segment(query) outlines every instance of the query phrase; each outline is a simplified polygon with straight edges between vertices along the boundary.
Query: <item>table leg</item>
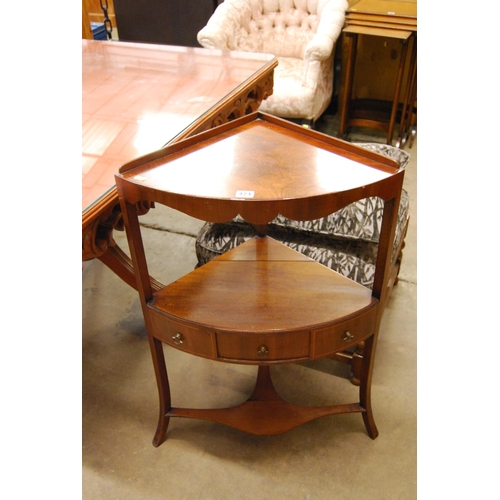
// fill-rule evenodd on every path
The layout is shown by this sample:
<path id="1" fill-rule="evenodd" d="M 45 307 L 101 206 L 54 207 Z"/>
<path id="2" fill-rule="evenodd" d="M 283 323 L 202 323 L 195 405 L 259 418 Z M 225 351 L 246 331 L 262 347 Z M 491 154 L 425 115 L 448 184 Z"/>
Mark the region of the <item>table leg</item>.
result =
<path id="1" fill-rule="evenodd" d="M 397 79 L 394 94 L 393 102 L 388 129 L 387 140 L 387 145 L 392 145 L 392 139 L 395 123 L 397 110 L 399 106 L 399 98 L 401 87 L 403 77 L 407 51 L 408 47 L 408 41 L 403 39 L 402 45 L 399 68 L 398 67 Z"/>
<path id="2" fill-rule="evenodd" d="M 409 148 L 411 148 L 413 144 L 416 134 L 416 127 L 417 113 L 416 109 L 417 105 L 416 103 L 417 97 L 417 82 L 416 77 L 417 73 L 417 69 L 415 67 L 415 73 L 414 77 L 415 79 L 411 101 L 412 111 L 410 115 L 406 135 L 406 140 L 410 139 Z"/>
<path id="3" fill-rule="evenodd" d="M 343 97 L 341 103 L 341 114 L 339 131 L 338 135 L 340 138 L 344 138 L 347 132 L 347 125 L 349 117 L 349 111 L 352 94 L 352 89 L 353 85 L 355 64 L 357 48 L 358 34 L 350 34 L 346 33 L 347 51 L 347 56 L 345 73 Z"/>
<path id="4" fill-rule="evenodd" d="M 108 267 L 126 283 L 137 290 L 136 280 L 131 260 L 128 256 L 117 244 L 113 237 L 114 230 L 123 230 L 123 219 L 116 189 L 114 189 L 107 195 L 109 200 L 105 202 L 105 209 L 97 212 L 97 216 L 88 215 L 82 226 L 82 260 L 85 261 L 97 258 Z M 143 203 L 139 208 L 139 215 L 145 215 L 153 206 L 147 203 Z M 158 290 L 164 287 L 164 285 L 151 277 L 150 279 L 153 290 Z"/>
<path id="5" fill-rule="evenodd" d="M 409 125 L 413 111 L 413 102 L 412 97 L 415 84 L 416 62 L 416 37 L 412 37 L 413 39 L 410 62 L 405 91 L 404 99 L 401 113 L 398 137 L 398 142 L 397 147 L 402 147 L 406 141 Z"/>
<path id="6" fill-rule="evenodd" d="M 132 262 L 128 256 L 119 246 L 115 244 L 116 245 L 108 247 L 106 251 L 97 258 L 102 262 L 130 286 L 137 290 L 137 285 Z M 162 289 L 165 285 L 150 276 L 151 287 L 156 291 Z"/>

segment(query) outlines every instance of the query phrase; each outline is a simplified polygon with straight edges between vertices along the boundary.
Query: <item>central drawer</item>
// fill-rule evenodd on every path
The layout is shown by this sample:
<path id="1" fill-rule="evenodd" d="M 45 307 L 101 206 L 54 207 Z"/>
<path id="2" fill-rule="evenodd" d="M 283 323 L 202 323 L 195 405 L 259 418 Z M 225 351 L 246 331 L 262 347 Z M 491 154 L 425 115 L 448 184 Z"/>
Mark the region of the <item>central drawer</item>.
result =
<path id="1" fill-rule="evenodd" d="M 262 361 L 281 361 L 308 358 L 310 350 L 310 332 L 270 333 L 265 334 L 217 332 L 216 336 L 217 348 L 217 354 L 220 359 L 239 361 L 257 362 Z"/>

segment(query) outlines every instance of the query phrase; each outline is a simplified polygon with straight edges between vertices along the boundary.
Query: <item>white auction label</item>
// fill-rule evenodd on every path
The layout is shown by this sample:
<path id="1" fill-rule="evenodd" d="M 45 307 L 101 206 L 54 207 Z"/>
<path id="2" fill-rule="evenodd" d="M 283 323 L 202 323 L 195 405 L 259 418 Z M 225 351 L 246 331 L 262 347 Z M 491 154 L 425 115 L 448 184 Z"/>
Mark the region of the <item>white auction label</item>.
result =
<path id="1" fill-rule="evenodd" d="M 254 198 L 254 191 L 244 190 L 239 190 L 237 191 L 236 192 L 236 197 L 239 198 Z"/>

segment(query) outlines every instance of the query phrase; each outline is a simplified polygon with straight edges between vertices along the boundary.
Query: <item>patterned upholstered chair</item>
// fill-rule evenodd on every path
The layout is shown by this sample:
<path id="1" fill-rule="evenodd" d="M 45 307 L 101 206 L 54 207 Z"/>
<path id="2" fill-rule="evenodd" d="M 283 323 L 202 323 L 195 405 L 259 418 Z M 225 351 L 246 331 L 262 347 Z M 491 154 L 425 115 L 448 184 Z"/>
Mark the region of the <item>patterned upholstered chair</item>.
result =
<path id="1" fill-rule="evenodd" d="M 333 88 L 334 68 L 333 60 L 335 43 L 342 29 L 348 4 L 346 0 L 225 0 L 216 10 L 206 25 L 198 34 L 198 41 L 202 47 L 214 49 L 260 52 L 274 54 L 280 62 L 274 72 L 274 94 L 261 104 L 260 111 L 284 118 L 301 119 L 312 125 L 327 108 L 331 100 Z"/>
<path id="2" fill-rule="evenodd" d="M 311 221 L 295 221 L 284 218 L 280 215 L 268 225 L 268 235 L 330 268 L 367 287 L 372 288 L 379 234 L 384 203 L 378 198 L 366 198 L 326 217 Z M 228 251 L 256 235 L 255 228 L 238 217 L 227 223 L 206 223 L 201 229 L 196 238 L 196 250 L 199 266 Z M 407 192 L 403 190 L 400 204 L 393 255 L 390 286 L 396 283 L 401 263 L 403 246 L 409 219 L 409 201 Z M 357 145 L 392 158 L 398 161 L 401 169 L 405 168 L 410 158 L 408 153 L 390 145 L 370 143 L 358 143 Z M 354 384 L 358 383 L 357 363 L 362 355 L 363 346 L 359 345 L 355 352 L 345 353 L 344 357 L 336 356 L 337 360 L 351 363 L 352 375 L 351 380 Z"/>

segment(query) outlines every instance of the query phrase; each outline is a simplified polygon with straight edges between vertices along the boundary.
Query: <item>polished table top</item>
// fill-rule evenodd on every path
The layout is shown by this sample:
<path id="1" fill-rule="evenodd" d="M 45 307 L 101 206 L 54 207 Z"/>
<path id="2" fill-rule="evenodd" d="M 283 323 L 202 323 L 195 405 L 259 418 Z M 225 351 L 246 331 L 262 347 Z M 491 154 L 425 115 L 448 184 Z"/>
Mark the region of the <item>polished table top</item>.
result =
<path id="1" fill-rule="evenodd" d="M 122 164 L 159 148 L 193 128 L 203 115 L 275 59 L 272 55 L 200 49 L 187 47 L 107 41 L 82 40 L 82 210 L 88 208 L 114 185 L 114 175 Z"/>

